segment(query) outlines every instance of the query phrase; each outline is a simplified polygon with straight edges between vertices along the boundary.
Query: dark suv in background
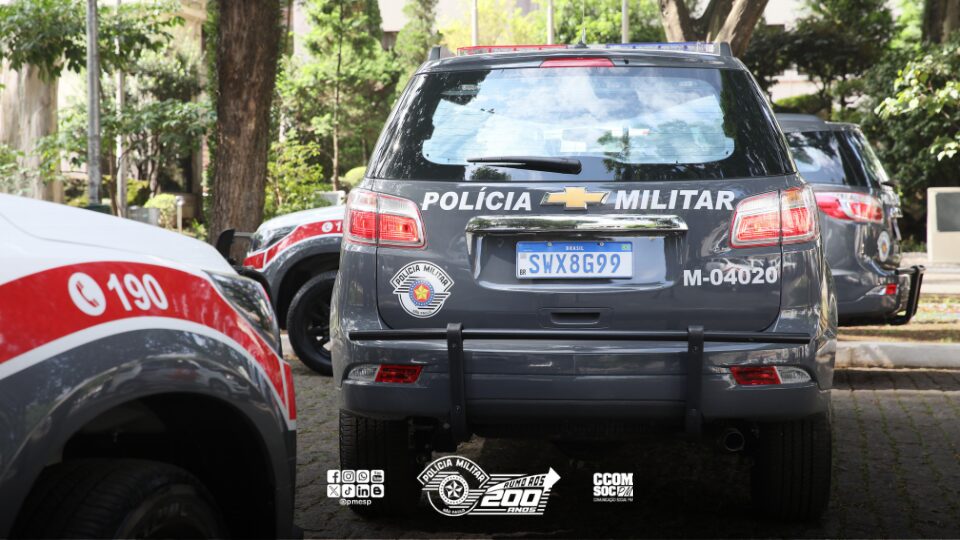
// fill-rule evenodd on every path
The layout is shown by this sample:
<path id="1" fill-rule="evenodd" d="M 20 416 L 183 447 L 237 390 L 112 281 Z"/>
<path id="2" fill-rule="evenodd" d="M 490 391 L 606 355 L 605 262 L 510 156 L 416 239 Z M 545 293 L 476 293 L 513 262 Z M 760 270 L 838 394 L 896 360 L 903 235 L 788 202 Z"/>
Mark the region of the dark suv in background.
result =
<path id="1" fill-rule="evenodd" d="M 610 442 L 659 433 L 717 440 L 730 451 L 746 450 L 753 459 L 753 498 L 769 517 L 816 518 L 828 502 L 831 466 L 829 405 L 836 335 L 835 299 L 821 243 L 815 196 L 798 174 L 771 110 L 749 72 L 724 43 L 702 52 L 678 50 L 685 44 L 643 45 L 526 49 L 471 48 L 459 57 L 428 60 L 413 77 L 384 128 L 362 184 L 349 194 L 340 271 L 332 302 L 333 375 L 339 392 L 341 463 L 343 469 L 385 469 L 386 496 L 360 512 L 403 512 L 420 500 L 416 475 L 434 450 L 451 451 L 473 434 L 489 437 L 538 437 L 561 442 Z"/>
<path id="2" fill-rule="evenodd" d="M 923 267 L 901 268 L 901 236 L 896 219 L 902 216 L 899 197 L 879 160 L 861 131 L 855 124 L 826 122 L 813 115 L 779 114 L 777 118 L 786 136 L 799 173 L 813 187 L 822 216 L 822 231 L 828 260 L 836 285 L 840 325 L 873 324 L 906 324 L 916 312 L 923 273 Z"/>

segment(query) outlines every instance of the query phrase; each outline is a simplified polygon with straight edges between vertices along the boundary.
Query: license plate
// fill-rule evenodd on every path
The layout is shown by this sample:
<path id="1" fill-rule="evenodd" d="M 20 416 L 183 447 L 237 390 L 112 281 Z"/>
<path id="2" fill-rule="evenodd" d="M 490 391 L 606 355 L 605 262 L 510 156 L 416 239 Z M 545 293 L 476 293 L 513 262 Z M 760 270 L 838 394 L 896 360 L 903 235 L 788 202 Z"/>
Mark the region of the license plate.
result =
<path id="1" fill-rule="evenodd" d="M 631 242 L 517 242 L 516 277 L 520 279 L 542 279 L 546 278 L 581 279 L 612 278 L 628 278 L 633 276 L 633 251 Z"/>

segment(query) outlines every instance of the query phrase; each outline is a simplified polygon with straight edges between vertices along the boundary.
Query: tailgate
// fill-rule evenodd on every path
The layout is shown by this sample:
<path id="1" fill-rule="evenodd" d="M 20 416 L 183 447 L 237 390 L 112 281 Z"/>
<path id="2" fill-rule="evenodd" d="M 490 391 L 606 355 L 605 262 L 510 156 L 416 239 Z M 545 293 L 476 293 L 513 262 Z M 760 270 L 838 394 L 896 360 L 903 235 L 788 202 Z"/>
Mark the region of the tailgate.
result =
<path id="1" fill-rule="evenodd" d="M 470 328 L 598 328 L 625 330 L 684 330 L 690 325 L 701 325 L 711 330 L 764 330 L 777 318 L 780 306 L 781 248 L 779 244 L 733 249 L 728 242 L 736 204 L 751 196 L 784 189 L 785 177 L 686 182 L 530 183 L 375 182 L 372 189 L 409 199 L 419 206 L 427 243 L 421 250 L 378 247 L 378 304 L 381 317 L 392 328 L 440 327 L 457 321 Z"/>

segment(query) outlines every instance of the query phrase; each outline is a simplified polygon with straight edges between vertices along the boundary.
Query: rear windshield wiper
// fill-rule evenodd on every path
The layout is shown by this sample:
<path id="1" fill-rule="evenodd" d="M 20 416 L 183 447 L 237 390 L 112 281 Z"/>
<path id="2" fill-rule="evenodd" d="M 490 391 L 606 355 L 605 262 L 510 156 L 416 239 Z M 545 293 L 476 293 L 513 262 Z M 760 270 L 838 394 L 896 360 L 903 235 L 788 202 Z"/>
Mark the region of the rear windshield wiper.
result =
<path id="1" fill-rule="evenodd" d="M 582 169 L 581 163 L 578 159 L 528 156 L 489 156 L 485 157 L 469 157 L 465 160 L 470 163 L 478 163 L 489 164 L 500 167 L 553 172 L 568 174 L 579 174 Z"/>

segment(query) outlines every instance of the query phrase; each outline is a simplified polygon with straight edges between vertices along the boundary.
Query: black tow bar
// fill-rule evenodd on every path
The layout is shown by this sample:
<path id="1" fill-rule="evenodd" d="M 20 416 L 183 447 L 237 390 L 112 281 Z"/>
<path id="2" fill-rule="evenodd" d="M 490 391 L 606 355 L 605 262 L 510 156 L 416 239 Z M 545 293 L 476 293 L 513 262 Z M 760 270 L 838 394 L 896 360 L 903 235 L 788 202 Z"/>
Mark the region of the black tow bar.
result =
<path id="1" fill-rule="evenodd" d="M 467 399 L 465 385 L 466 376 L 464 344 L 465 339 L 504 339 L 611 341 L 667 341 L 687 343 L 687 377 L 684 422 L 686 435 L 698 438 L 702 432 L 702 382 L 705 342 L 742 343 L 760 343 L 806 345 L 810 343 L 812 336 L 802 333 L 769 332 L 706 331 L 702 326 L 690 326 L 685 330 L 642 331 L 604 330 L 573 330 L 465 329 L 462 323 L 449 323 L 445 329 L 438 328 L 361 331 L 348 331 L 348 339 L 355 341 L 394 341 L 436 339 L 444 339 L 447 343 L 450 395 L 449 421 L 451 434 L 455 443 L 468 440 L 471 434 L 467 418 Z"/>
<path id="2" fill-rule="evenodd" d="M 911 320 L 918 310 L 921 285 L 925 271 L 925 267 L 921 265 L 917 265 L 907 268 L 902 268 L 897 270 L 897 275 L 909 275 L 910 285 L 907 304 L 904 313 L 893 317 L 889 322 L 890 325 L 905 325 Z"/>

